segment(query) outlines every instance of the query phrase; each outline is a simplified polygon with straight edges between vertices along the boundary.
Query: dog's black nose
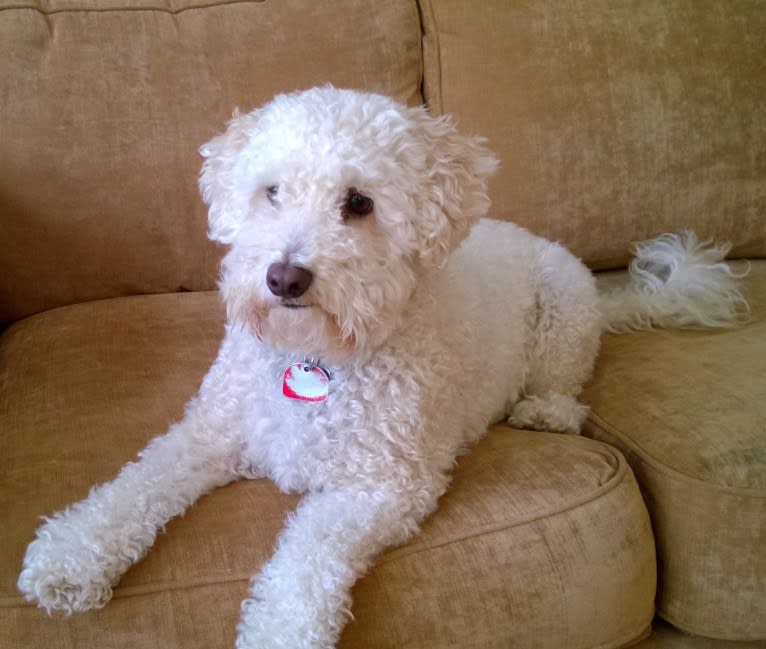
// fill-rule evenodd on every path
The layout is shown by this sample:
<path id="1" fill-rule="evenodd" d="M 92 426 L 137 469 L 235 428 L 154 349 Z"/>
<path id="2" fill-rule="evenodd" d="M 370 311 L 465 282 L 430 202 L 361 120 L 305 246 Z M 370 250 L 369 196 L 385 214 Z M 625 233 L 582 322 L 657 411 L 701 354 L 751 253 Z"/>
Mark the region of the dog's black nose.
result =
<path id="1" fill-rule="evenodd" d="M 297 298 L 304 294 L 310 286 L 313 280 L 313 274 L 308 270 L 302 267 L 282 262 L 277 262 L 270 265 L 267 271 L 266 278 L 266 282 L 269 289 L 275 296 L 286 298 Z"/>

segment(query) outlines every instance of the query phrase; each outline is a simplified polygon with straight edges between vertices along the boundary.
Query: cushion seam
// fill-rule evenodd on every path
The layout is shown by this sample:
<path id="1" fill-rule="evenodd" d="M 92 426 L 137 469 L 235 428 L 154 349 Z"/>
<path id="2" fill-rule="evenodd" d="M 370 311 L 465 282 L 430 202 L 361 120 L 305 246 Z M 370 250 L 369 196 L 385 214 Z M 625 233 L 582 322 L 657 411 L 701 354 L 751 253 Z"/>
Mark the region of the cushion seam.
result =
<path id="1" fill-rule="evenodd" d="M 12 10 L 30 10 L 45 16 L 68 13 L 114 13 L 137 12 L 157 12 L 175 15 L 194 10 L 202 10 L 241 4 L 264 4 L 266 0 L 225 0 L 221 2 L 209 2 L 205 4 L 191 6 L 175 9 L 160 7 L 131 7 L 127 6 L 115 7 L 78 7 L 47 10 L 28 4 L 21 4 L 0 7 L 0 12 Z"/>
<path id="2" fill-rule="evenodd" d="M 407 545 L 392 549 L 389 556 L 381 556 L 375 564 L 384 564 L 427 551 L 445 547 L 456 543 L 505 530 L 509 530 L 539 522 L 545 519 L 557 517 L 597 500 L 614 490 L 624 482 L 629 473 L 629 468 L 626 460 L 619 453 L 614 455 L 618 460 L 618 465 L 610 479 L 594 491 L 572 501 L 564 507 L 559 507 L 552 511 L 542 513 L 512 522 L 507 521 L 488 524 L 478 529 L 474 528 L 470 533 L 456 535 L 434 544 L 414 544 L 412 548 Z"/>
<path id="3" fill-rule="evenodd" d="M 622 443 L 646 465 L 671 478 L 712 491 L 727 493 L 733 495 L 760 498 L 766 498 L 766 490 L 758 488 L 739 487 L 709 482 L 684 472 L 668 465 L 650 453 L 630 437 L 592 411 L 589 414 L 587 423 L 591 429 L 599 430 L 611 436 Z"/>
<path id="4" fill-rule="evenodd" d="M 131 586 L 116 586 L 110 601 L 145 595 L 159 594 L 174 591 L 207 587 L 211 586 L 232 584 L 241 582 L 248 583 L 252 575 L 234 576 L 230 578 L 210 579 L 211 580 L 199 579 L 186 582 L 178 580 L 170 580 L 156 583 Z M 22 595 L 0 597 L 0 609 L 31 608 L 37 607 L 34 603 L 25 601 Z"/>

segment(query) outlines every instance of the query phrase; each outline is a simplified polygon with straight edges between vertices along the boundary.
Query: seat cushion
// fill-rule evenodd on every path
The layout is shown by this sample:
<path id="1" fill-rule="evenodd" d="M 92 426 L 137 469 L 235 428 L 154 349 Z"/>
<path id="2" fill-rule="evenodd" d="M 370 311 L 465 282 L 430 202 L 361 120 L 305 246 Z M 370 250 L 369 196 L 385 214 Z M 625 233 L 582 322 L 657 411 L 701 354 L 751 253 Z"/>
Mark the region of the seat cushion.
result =
<path id="1" fill-rule="evenodd" d="M 113 299 L 57 309 L 16 323 L 0 337 L 0 454 L 5 464 L 0 479 L 0 646 L 17 649 L 102 647 L 140 649 L 213 649 L 233 646 L 235 627 L 250 575 L 269 557 L 284 519 L 298 502 L 263 480 L 242 481 L 214 491 L 169 524 L 148 555 L 125 575 L 106 609 L 70 617 L 50 616 L 22 600 L 15 587 L 25 547 L 43 516 L 85 496 L 92 484 L 109 479 L 153 437 L 178 418 L 216 352 L 222 332 L 222 311 L 215 293 L 188 293 Z M 655 585 L 655 558 L 650 523 L 635 480 L 622 455 L 608 445 L 582 438 L 518 431 L 499 425 L 469 454 L 461 458 L 451 487 L 437 512 L 409 544 L 386 552 L 354 589 L 354 617 L 340 642 L 343 648 L 613 647 L 639 639 L 651 623 Z"/>
<path id="2" fill-rule="evenodd" d="M 589 435 L 619 447 L 626 454 L 640 482 L 654 523 L 660 570 L 658 613 L 686 632 L 724 639 L 766 639 L 766 371 L 766 261 L 755 261 L 744 287 L 752 309 L 751 323 L 733 331 L 657 331 L 605 337 L 594 378 L 583 397 L 592 409 L 586 428 Z"/>

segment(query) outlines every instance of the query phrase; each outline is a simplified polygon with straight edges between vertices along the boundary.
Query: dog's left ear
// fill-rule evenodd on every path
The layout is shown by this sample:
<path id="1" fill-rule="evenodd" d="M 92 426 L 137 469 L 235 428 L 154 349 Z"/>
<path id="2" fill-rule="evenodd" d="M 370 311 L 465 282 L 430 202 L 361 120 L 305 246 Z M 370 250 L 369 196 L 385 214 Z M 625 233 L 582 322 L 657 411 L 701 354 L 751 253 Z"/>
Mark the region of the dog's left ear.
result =
<path id="1" fill-rule="evenodd" d="M 217 136 L 199 148 L 199 153 L 204 159 L 199 178 L 199 185 L 203 199 L 208 205 L 209 236 L 212 240 L 227 244 L 232 243 L 237 231 L 247 217 L 247 201 L 238 190 L 235 169 L 240 155 L 256 127 L 260 111 L 256 110 L 250 113 L 241 114 L 236 109 L 225 132 Z"/>
<path id="2" fill-rule="evenodd" d="M 490 200 L 487 194 L 488 180 L 499 164 L 496 156 L 486 147 L 484 138 L 464 136 L 458 133 L 450 116 L 432 117 L 422 108 L 411 108 L 410 116 L 417 124 L 426 152 L 425 189 L 424 202 L 420 206 L 416 228 L 419 232 L 421 258 L 428 265 L 443 265 L 449 255 L 467 235 L 475 221 L 489 212 Z"/>

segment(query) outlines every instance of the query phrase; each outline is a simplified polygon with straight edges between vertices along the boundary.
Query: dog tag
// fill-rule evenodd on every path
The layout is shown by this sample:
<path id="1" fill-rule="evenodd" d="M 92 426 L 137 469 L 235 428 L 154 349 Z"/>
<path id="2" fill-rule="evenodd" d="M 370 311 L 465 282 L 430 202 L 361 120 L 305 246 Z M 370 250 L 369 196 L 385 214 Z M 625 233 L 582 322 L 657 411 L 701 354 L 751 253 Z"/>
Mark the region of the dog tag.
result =
<path id="1" fill-rule="evenodd" d="M 327 399 L 330 379 L 329 374 L 322 367 L 310 362 L 299 362 L 289 366 L 284 373 L 282 390 L 285 397 L 309 402 L 321 402 Z"/>

